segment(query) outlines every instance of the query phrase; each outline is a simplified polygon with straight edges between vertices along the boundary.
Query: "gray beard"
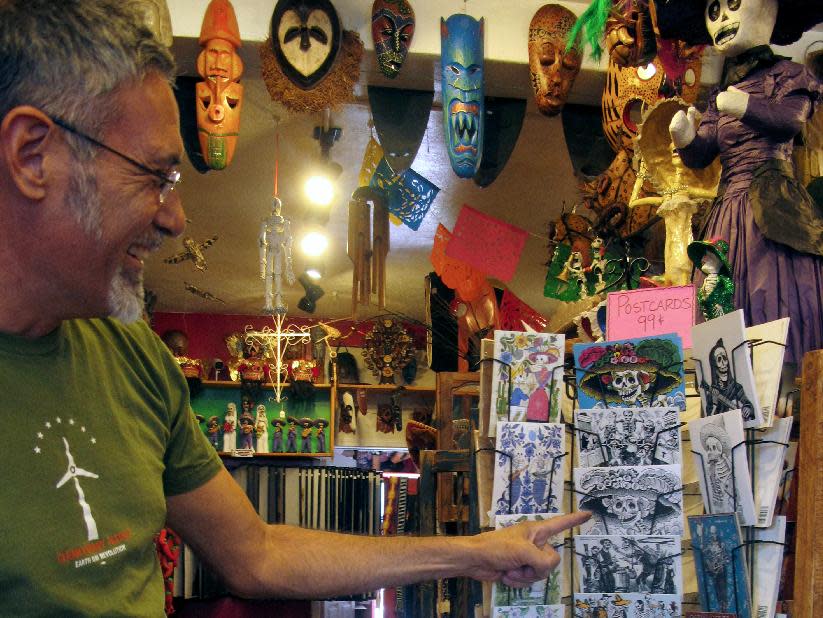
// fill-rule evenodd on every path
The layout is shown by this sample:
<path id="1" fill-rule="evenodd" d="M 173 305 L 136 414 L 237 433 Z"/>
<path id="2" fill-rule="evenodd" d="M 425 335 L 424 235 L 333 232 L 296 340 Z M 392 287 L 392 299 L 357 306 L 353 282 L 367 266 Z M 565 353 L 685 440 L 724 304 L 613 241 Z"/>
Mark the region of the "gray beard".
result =
<path id="1" fill-rule="evenodd" d="M 144 304 L 143 272 L 131 277 L 120 268 L 110 283 L 108 298 L 109 315 L 127 324 L 135 322 L 142 317 Z"/>

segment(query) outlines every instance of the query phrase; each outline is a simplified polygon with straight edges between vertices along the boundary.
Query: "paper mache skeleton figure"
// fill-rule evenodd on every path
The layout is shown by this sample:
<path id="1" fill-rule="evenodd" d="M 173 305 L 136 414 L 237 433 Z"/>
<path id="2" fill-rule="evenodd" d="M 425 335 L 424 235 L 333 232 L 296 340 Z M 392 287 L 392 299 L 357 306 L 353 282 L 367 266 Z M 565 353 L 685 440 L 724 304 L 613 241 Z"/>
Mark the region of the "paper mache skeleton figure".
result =
<path id="1" fill-rule="evenodd" d="M 710 416 L 737 409 L 741 410 L 744 422 L 751 421 L 755 419 L 755 411 L 742 386 L 735 378 L 728 353 L 721 337 L 710 351 L 709 356 L 709 363 L 711 384 L 706 383 L 705 376 L 701 381 L 700 387 L 705 397 L 705 414 Z"/>
<path id="2" fill-rule="evenodd" d="M 283 298 L 282 281 L 283 274 L 290 285 L 294 283 L 295 277 L 292 267 L 292 250 L 293 240 L 291 232 L 290 221 L 281 215 L 282 201 L 275 196 L 272 200 L 271 215 L 262 221 L 259 238 L 260 260 L 260 275 L 265 283 L 265 296 L 264 313 L 286 314 L 287 307 Z"/>
<path id="3" fill-rule="evenodd" d="M 255 427 L 255 419 L 249 411 L 244 411 L 241 415 L 239 419 L 241 435 L 241 448 L 249 450 L 253 450 Z"/>
<path id="4" fill-rule="evenodd" d="M 271 452 L 278 453 L 282 451 L 283 447 L 283 428 L 287 421 L 277 418 L 270 421 L 274 428 L 272 436 L 272 447 Z"/>
<path id="5" fill-rule="evenodd" d="M 209 441 L 215 449 L 219 449 L 220 425 L 217 415 L 209 416 L 206 427 L 206 430 Z"/>
<path id="6" fill-rule="evenodd" d="M 706 473 L 708 484 L 708 501 L 712 508 L 712 513 L 724 513 L 735 512 L 735 492 L 730 438 L 724 427 L 720 424 L 708 423 L 701 428 L 700 439 L 704 453 Z"/>
<path id="7" fill-rule="evenodd" d="M 237 430 L 237 408 L 235 403 L 231 402 L 227 404 L 227 410 L 224 418 L 223 429 L 223 451 L 230 453 L 236 449 Z"/>
<path id="8" fill-rule="evenodd" d="M 326 439 L 325 430 L 329 423 L 326 419 L 317 419 L 313 422 L 316 428 L 317 452 L 320 453 L 326 452 Z"/>
<path id="9" fill-rule="evenodd" d="M 296 427 L 296 423 L 295 419 L 290 418 L 287 436 L 287 447 L 286 452 L 293 453 L 297 452 L 296 443 L 296 438 L 297 432 Z"/>

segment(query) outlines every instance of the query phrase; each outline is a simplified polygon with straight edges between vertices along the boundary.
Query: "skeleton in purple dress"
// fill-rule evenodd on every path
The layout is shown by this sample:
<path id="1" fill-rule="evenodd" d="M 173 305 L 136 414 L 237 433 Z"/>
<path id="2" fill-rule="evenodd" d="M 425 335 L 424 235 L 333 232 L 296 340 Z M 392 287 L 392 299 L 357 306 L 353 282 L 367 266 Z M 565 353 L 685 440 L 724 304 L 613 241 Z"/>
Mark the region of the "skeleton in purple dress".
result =
<path id="1" fill-rule="evenodd" d="M 786 28 L 787 11 L 780 0 L 709 0 L 705 9 L 705 23 L 712 45 L 727 58 L 721 85 L 710 95 L 707 109 L 701 118 L 693 108 L 675 115 L 669 128 L 684 165 L 694 168 L 706 167 L 718 154 L 722 165 L 720 195 L 708 217 L 703 238 L 727 238 L 735 286 L 735 305 L 743 310 L 749 326 L 788 316 L 792 318 L 786 362 L 799 362 L 805 351 L 823 347 L 823 226 L 823 213 L 794 177 L 791 157 L 794 139 L 823 97 L 823 86 L 805 67 L 773 54 L 767 44 Z"/>

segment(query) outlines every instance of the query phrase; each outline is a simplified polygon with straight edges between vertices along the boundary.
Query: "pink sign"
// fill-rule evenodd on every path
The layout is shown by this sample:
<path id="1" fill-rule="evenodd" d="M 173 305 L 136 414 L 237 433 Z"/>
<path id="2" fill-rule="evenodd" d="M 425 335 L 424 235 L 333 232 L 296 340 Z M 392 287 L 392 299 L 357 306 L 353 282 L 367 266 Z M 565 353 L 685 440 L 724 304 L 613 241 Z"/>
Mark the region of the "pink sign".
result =
<path id="1" fill-rule="evenodd" d="M 485 214 L 464 204 L 461 210 L 445 252 L 448 257 L 461 260 L 487 275 L 505 282 L 511 281 L 514 274 L 526 241 L 527 231 Z"/>
<path id="2" fill-rule="evenodd" d="M 691 348 L 691 329 L 695 322 L 695 285 L 673 287 L 645 288 L 627 291 L 612 292 L 607 295 L 606 318 L 606 336 L 609 341 L 633 338 L 655 336 L 670 333 L 676 333 L 682 338 L 684 348 Z"/>

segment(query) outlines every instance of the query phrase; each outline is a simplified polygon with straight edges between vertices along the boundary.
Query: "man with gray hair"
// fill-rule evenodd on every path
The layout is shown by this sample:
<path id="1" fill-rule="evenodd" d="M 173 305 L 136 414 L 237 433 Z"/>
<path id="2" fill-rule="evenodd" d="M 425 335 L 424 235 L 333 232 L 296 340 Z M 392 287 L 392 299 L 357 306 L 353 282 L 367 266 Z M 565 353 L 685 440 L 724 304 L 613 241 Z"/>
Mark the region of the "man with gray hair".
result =
<path id="1" fill-rule="evenodd" d="M 4 479 L 0 489 L 0 536 L 4 544 L 0 565 L 0 615 L 163 615 L 165 591 L 152 540 L 167 522 L 241 597 L 321 598 L 443 577 L 468 576 L 519 587 L 545 578 L 560 560 L 547 541 L 562 529 L 581 523 L 588 514 L 571 515 L 470 537 L 432 538 L 372 538 L 269 525 L 262 522 L 194 421 L 184 377 L 169 351 L 141 320 L 143 261 L 168 237 L 183 233 L 185 216 L 175 189 L 183 150 L 173 92 L 174 64 L 169 52 L 141 25 L 144 13 L 135 0 L 0 0 L 0 253 L 0 412 L 19 437 L 0 451 Z"/>

